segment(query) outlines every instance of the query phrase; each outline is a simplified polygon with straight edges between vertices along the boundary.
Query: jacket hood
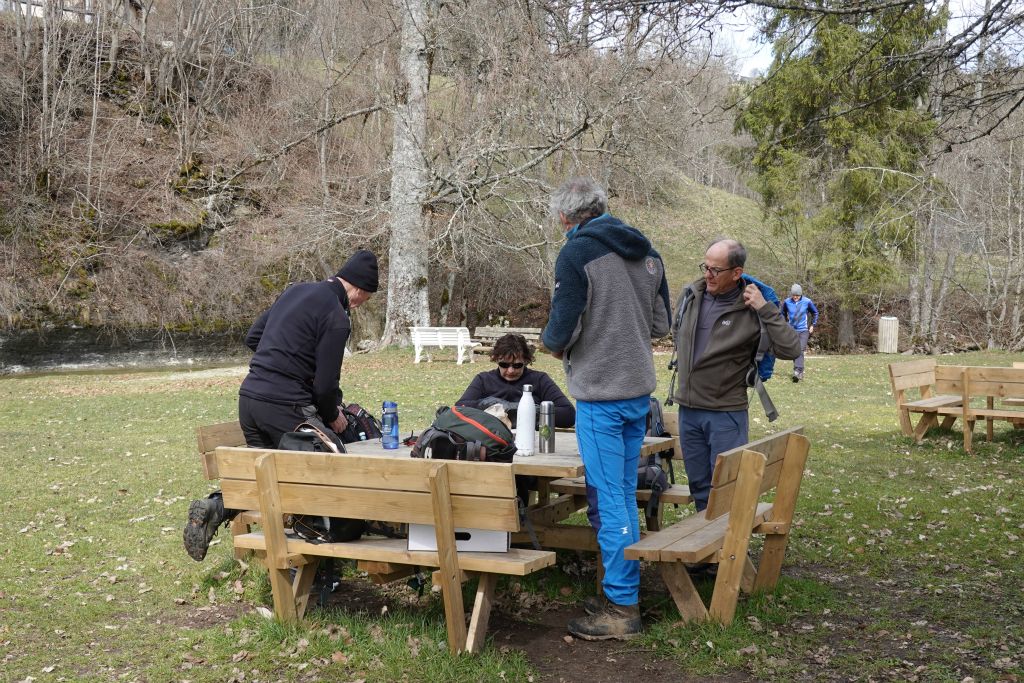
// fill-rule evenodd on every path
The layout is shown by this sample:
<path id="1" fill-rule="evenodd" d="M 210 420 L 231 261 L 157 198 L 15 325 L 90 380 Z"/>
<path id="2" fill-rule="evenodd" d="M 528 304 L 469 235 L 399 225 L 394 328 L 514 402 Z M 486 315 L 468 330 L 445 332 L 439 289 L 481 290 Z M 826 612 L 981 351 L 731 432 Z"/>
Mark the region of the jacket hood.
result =
<path id="1" fill-rule="evenodd" d="M 626 260 L 635 261 L 642 259 L 650 254 L 652 246 L 649 240 L 638 230 L 628 225 L 608 214 L 604 214 L 585 223 L 571 239 L 593 239 L 603 244 Z"/>

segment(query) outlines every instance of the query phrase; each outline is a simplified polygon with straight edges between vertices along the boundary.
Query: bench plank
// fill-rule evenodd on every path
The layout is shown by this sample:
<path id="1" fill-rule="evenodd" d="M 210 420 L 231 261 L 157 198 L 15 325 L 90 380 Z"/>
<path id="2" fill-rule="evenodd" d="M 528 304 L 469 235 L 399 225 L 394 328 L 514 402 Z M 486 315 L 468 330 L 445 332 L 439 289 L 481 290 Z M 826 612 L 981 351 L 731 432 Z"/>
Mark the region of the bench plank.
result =
<path id="1" fill-rule="evenodd" d="M 406 539 L 399 539 L 376 537 L 364 537 L 357 541 L 326 544 L 309 542 L 289 533 L 287 537 L 287 549 L 289 554 L 339 558 L 363 561 L 427 567 L 440 567 L 436 551 L 408 551 Z M 555 564 L 555 553 L 550 551 L 516 548 L 511 548 L 505 553 L 458 551 L 458 558 L 462 571 L 492 573 L 522 576 Z M 265 535 L 260 532 L 251 532 L 234 538 L 235 546 L 250 550 L 266 550 Z"/>
<path id="2" fill-rule="evenodd" d="M 223 447 L 217 449 L 221 477 L 227 479 L 253 479 L 254 454 L 273 452 L 289 455 L 278 459 L 277 465 L 279 482 L 311 481 L 328 486 L 380 488 L 385 484 L 388 490 L 401 491 L 430 492 L 428 481 L 424 475 L 423 460 L 411 458 L 379 457 L 350 454 L 336 454 L 325 457 L 323 453 Z M 452 474 L 452 494 L 497 497 L 514 488 L 514 477 L 507 464 L 483 462 L 447 461 L 449 470 Z"/>
<path id="3" fill-rule="evenodd" d="M 386 522 L 434 524 L 431 494 L 406 491 L 388 491 L 384 496 L 379 489 L 344 487 L 325 487 L 314 484 L 279 483 L 278 487 L 281 504 L 286 512 L 292 514 L 307 514 L 377 520 Z M 518 513 L 515 500 L 466 496 L 452 496 L 452 510 L 457 526 L 493 530 L 518 529 Z M 234 509 L 246 509 L 259 505 L 259 488 L 256 482 L 242 480 L 224 479 L 222 485 L 225 506 Z"/>

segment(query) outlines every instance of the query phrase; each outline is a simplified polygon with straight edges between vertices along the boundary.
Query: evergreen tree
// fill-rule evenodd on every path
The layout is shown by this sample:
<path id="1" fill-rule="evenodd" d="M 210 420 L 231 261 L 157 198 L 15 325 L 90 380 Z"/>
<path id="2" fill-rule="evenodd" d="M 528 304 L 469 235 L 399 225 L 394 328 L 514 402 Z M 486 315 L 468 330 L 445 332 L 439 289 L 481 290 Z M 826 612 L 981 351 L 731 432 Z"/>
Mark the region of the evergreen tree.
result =
<path id="1" fill-rule="evenodd" d="M 736 127 L 750 135 L 754 143 L 748 154 L 754 172 L 751 187 L 762 195 L 765 217 L 776 235 L 789 241 L 795 274 L 803 281 L 818 280 L 840 295 L 839 347 L 848 349 L 854 345 L 853 312 L 890 272 L 898 251 L 912 242 L 915 225 L 910 207 L 921 186 L 921 166 L 937 122 L 926 107 L 929 82 L 922 58 L 914 57 L 940 36 L 947 17 L 921 2 L 862 15 L 816 14 L 793 10 L 773 10 L 762 31 L 773 42 L 774 62 L 767 78 L 744 94 Z M 823 6 L 842 6 L 842 0 L 824 0 Z"/>

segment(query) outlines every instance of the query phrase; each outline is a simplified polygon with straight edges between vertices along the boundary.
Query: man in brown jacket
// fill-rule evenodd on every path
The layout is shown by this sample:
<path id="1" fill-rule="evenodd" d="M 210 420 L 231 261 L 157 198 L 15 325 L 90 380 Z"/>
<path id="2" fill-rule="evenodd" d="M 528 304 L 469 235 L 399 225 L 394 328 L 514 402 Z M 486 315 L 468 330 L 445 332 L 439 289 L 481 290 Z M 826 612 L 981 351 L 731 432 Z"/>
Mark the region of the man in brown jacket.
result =
<path id="1" fill-rule="evenodd" d="M 672 397 L 680 407 L 680 436 L 690 491 L 699 512 L 707 507 L 716 455 L 748 442 L 747 377 L 759 342 L 762 323 L 778 357 L 789 361 L 800 355 L 800 338 L 780 314 L 778 308 L 766 300 L 758 286 L 742 276 L 747 252 L 738 241 L 720 238 L 710 244 L 700 267 L 704 277 L 686 286 L 677 303 L 672 328 L 676 349 L 678 379 Z"/>

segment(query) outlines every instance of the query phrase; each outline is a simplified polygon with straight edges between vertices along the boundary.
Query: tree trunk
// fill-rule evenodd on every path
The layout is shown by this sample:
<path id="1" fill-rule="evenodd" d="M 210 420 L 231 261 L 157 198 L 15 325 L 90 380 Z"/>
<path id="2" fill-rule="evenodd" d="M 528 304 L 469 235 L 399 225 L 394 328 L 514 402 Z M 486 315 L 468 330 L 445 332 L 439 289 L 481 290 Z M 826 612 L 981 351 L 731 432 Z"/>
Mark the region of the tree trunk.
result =
<path id="1" fill-rule="evenodd" d="M 838 341 L 840 352 L 850 352 L 854 350 L 856 343 L 853 322 L 853 311 L 848 304 L 844 303 L 840 305 L 839 316 Z"/>
<path id="2" fill-rule="evenodd" d="M 408 326 L 429 326 L 428 283 L 429 244 L 424 213 L 428 177 L 423 149 L 426 143 L 427 89 L 429 84 L 426 0 L 409 0 L 401 6 L 403 16 L 392 151 L 391 210 L 386 323 L 381 342 L 383 346 L 399 343 L 408 345 Z"/>
<path id="3" fill-rule="evenodd" d="M 953 277 L 957 258 L 957 254 L 953 245 L 947 245 L 946 260 L 940 284 L 939 292 L 931 311 L 930 325 L 928 332 L 929 353 L 939 353 L 938 325 L 941 318 L 950 283 Z"/>

